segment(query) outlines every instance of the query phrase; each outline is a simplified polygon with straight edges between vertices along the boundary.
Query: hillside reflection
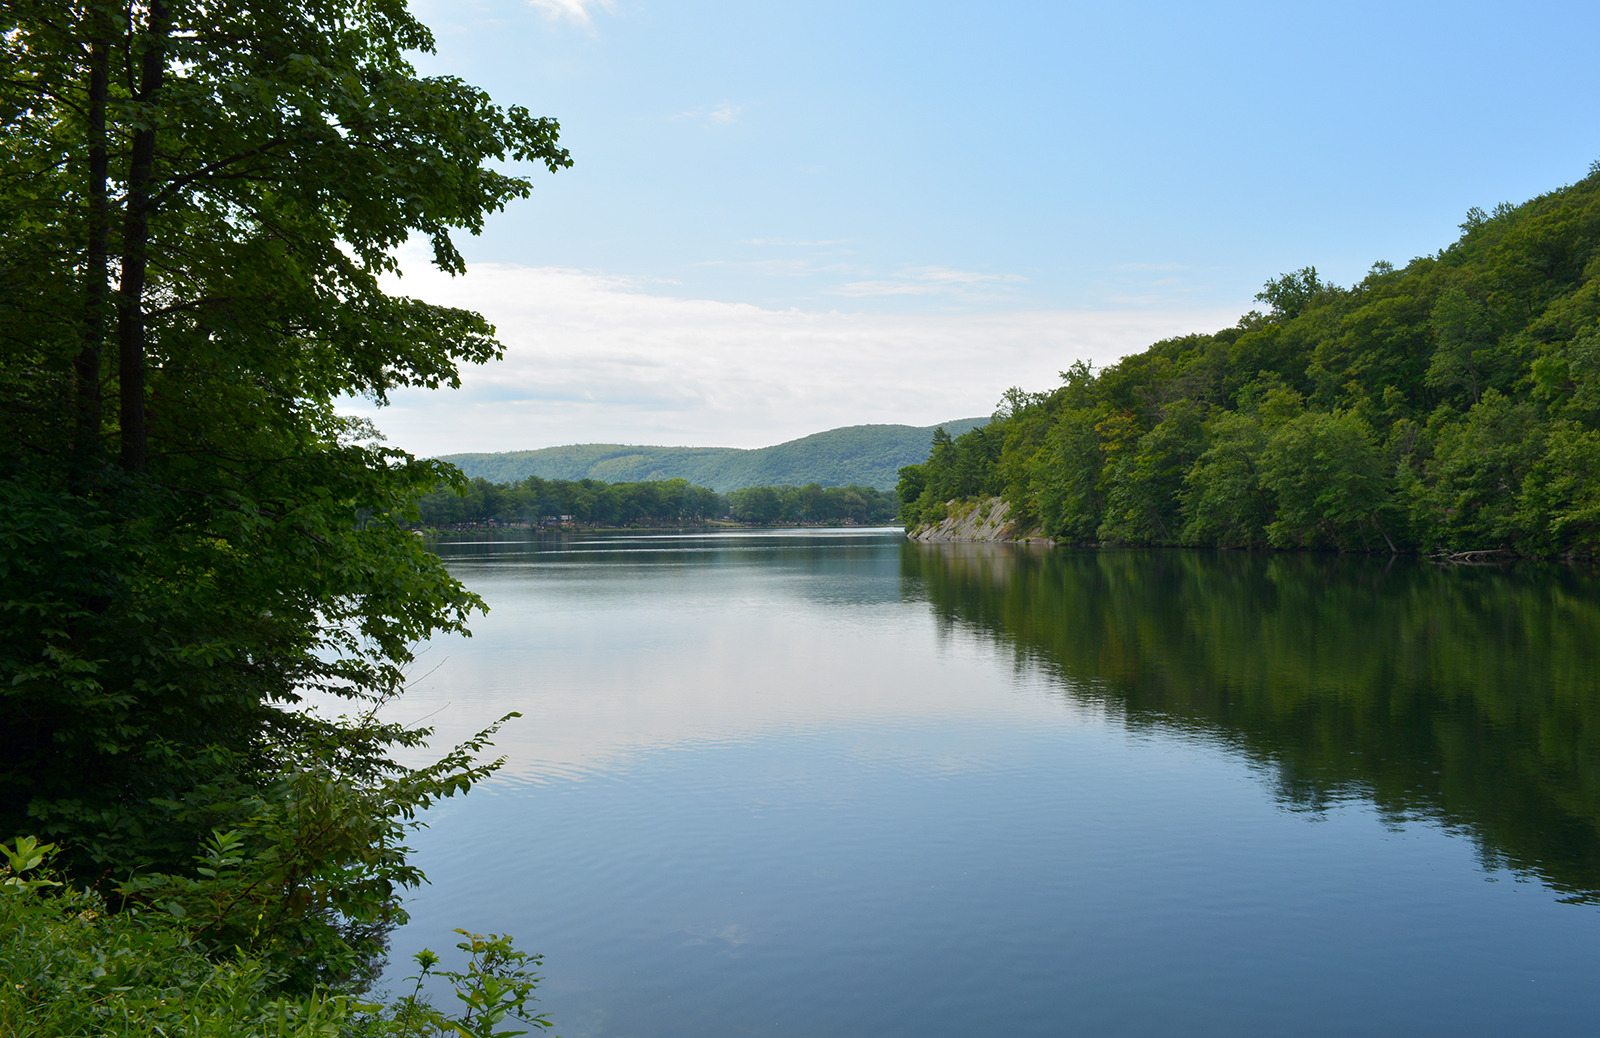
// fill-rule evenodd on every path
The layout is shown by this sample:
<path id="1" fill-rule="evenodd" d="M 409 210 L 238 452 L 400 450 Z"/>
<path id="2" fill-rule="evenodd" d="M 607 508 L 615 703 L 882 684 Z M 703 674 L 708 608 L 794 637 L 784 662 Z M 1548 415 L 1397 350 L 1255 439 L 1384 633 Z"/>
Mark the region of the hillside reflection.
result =
<path id="1" fill-rule="evenodd" d="M 992 545 L 908 545 L 902 554 L 902 580 L 907 596 L 928 599 L 942 621 L 994 639 L 1059 677 L 1064 695 L 1100 703 L 1125 717 L 1128 726 L 1187 731 L 1230 744 L 1269 770 L 1284 806 L 1313 811 L 1335 799 L 1370 799 L 1394 824 L 1425 817 L 1471 835 L 1485 860 L 1538 876 L 1576 901 L 1600 902 L 1600 583 L 1592 574 L 1558 567 L 1442 568 L 1416 560 L 1340 556 L 1162 551 L 1042 552 Z"/>

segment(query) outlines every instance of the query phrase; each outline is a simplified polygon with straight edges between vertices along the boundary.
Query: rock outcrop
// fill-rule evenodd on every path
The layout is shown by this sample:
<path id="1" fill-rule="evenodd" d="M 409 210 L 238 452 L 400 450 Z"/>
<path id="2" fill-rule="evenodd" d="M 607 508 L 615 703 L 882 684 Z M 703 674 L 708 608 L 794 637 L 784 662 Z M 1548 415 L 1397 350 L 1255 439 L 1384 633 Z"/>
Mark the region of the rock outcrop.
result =
<path id="1" fill-rule="evenodd" d="M 1034 530 L 1023 530 L 1010 521 L 1010 510 L 1006 502 L 998 496 L 970 502 L 951 502 L 948 517 L 939 522 L 922 524 L 907 532 L 910 539 L 925 542 L 1015 542 L 1049 544 L 1054 543 Z"/>

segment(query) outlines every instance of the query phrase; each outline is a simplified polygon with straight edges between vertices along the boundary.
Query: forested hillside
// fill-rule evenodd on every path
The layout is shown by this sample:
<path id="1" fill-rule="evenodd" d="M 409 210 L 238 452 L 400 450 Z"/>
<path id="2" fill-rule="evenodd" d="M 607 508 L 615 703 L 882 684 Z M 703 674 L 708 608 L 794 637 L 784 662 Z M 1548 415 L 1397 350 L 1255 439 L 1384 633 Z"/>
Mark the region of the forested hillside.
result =
<path id="1" fill-rule="evenodd" d="M 886 491 L 894 489 L 899 468 L 926 458 L 934 428 L 897 425 L 862 425 L 835 429 L 759 449 L 636 446 L 609 444 L 585 444 L 503 453 L 445 455 L 441 460 L 456 464 L 468 477 L 480 477 L 496 483 L 509 483 L 535 476 L 547 479 L 634 482 L 681 479 L 725 493 L 736 489 L 759 486 L 801 486 L 813 483 L 828 487 L 859 485 Z M 984 419 L 973 418 L 946 423 L 944 428 L 958 434 L 983 424 Z"/>
<path id="2" fill-rule="evenodd" d="M 1597 162 L 1586 179 L 1518 206 L 1471 211 L 1455 244 L 1399 268 L 1382 261 L 1350 288 L 1325 283 L 1312 266 L 1270 281 L 1258 297 L 1267 312 L 1248 312 L 1235 327 L 1166 340 L 1099 372 L 1075 362 L 1051 392 L 1009 391 L 994 421 L 959 436 L 937 434 L 927 462 L 901 470 L 902 520 L 910 526 L 943 517 L 951 500 L 1001 495 L 1025 524 L 1067 543 L 1084 543 L 1434 551 L 1594 556 L 1600 549 L 1600 168 Z"/>

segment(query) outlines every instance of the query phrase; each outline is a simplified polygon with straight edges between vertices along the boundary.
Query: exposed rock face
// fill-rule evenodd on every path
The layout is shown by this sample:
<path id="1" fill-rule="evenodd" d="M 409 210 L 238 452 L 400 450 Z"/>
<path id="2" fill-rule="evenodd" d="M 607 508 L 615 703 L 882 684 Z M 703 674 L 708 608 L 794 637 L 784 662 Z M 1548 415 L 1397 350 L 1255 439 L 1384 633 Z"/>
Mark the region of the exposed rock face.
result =
<path id="1" fill-rule="evenodd" d="M 950 505 L 949 517 L 937 523 L 921 525 L 907 532 L 909 539 L 926 542 L 963 542 L 968 541 L 1054 543 L 1033 530 L 1021 530 L 1009 520 L 1009 506 L 998 496 L 977 501 Z"/>

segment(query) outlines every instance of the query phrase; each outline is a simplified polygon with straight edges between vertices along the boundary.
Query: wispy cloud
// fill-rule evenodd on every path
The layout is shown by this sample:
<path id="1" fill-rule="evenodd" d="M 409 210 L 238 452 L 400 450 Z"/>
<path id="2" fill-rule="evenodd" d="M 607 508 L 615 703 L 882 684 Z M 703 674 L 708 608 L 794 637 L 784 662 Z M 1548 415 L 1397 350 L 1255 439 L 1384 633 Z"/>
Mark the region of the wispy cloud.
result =
<path id="1" fill-rule="evenodd" d="M 859 271 L 859 267 L 852 264 L 839 262 L 821 263 L 805 258 L 769 258 L 750 260 L 711 260 L 697 261 L 693 266 L 704 267 L 718 267 L 751 270 L 767 276 L 790 277 L 814 277 L 826 275 L 837 276 L 844 273 Z"/>
<path id="2" fill-rule="evenodd" d="M 961 293 L 979 286 L 989 287 L 1026 282 L 1026 277 L 1014 274 L 995 274 L 955 270 L 942 267 L 927 267 L 906 272 L 889 279 L 868 280 L 845 283 L 828 290 L 829 294 L 851 297 L 946 294 Z"/>
<path id="3" fill-rule="evenodd" d="M 728 125 L 734 123 L 745 110 L 745 106 L 737 105 L 729 101 L 723 101 L 717 104 L 677 113 L 669 117 L 672 120 L 686 120 L 699 122 L 709 126 Z"/>
<path id="4" fill-rule="evenodd" d="M 407 276 L 390 290 L 483 313 L 496 327 L 507 352 L 503 361 L 462 372 L 463 389 L 454 392 L 400 391 L 387 409 L 355 404 L 351 411 L 372 418 L 397 446 L 422 454 L 531 448 L 574 442 L 623 442 L 714 446 L 764 446 L 836 426 L 874 422 L 926 425 L 956 417 L 989 413 L 1005 388 L 1049 389 L 1073 359 L 1102 365 L 1171 335 L 1232 325 L 1239 311 L 1181 310 L 1025 311 L 960 314 L 857 313 L 760 307 L 749 304 L 669 297 L 644 282 L 577 270 L 477 264 L 454 280 L 431 269 L 418 252 L 406 257 Z M 911 283 L 980 286 L 1011 277 L 927 268 Z"/>
<path id="5" fill-rule="evenodd" d="M 527 5 L 541 12 L 553 21 L 566 21 L 582 27 L 592 27 L 591 11 L 596 9 L 613 14 L 615 10 L 614 0 L 523 0 Z"/>

